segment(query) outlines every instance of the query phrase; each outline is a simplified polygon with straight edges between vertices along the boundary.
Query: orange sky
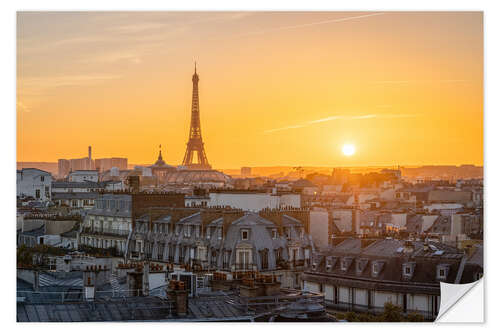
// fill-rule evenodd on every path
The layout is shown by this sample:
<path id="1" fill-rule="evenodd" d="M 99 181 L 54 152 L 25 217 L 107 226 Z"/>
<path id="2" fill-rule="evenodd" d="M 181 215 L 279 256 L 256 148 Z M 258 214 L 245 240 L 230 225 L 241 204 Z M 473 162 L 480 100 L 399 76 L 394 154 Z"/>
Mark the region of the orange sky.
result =
<path id="1" fill-rule="evenodd" d="M 86 156 L 87 145 L 92 145 L 94 158 L 117 156 L 128 157 L 130 163 L 154 163 L 159 144 L 167 148 L 163 158 L 171 165 L 181 164 L 186 147 L 190 117 L 193 62 L 198 63 L 202 133 L 209 162 L 216 168 L 237 168 L 241 166 L 304 165 L 308 166 L 401 165 L 483 163 L 483 20 L 480 12 L 379 12 L 296 12 L 290 13 L 248 12 L 117 12 L 51 13 L 18 13 L 17 96 L 17 161 L 52 161 Z M 353 143 L 358 151 L 352 157 L 342 155 L 341 148 L 344 143 Z"/>

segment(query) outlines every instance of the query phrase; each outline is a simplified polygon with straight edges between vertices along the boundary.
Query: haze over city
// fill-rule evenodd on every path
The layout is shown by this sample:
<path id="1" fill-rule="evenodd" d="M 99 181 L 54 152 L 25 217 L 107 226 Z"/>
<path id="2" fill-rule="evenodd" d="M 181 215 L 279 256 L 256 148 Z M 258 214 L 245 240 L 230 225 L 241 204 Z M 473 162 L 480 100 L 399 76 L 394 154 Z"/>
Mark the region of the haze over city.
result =
<path id="1" fill-rule="evenodd" d="M 483 164 L 483 49 L 482 14 L 467 12 L 319 12 L 315 13 L 215 12 L 113 12 L 18 13 L 17 79 L 17 161 L 55 162 L 58 158 L 84 156 L 88 145 L 95 147 L 96 156 L 124 156 L 133 164 L 150 164 L 156 160 L 159 143 L 164 147 L 164 160 L 171 165 L 181 165 L 189 132 L 192 85 L 191 78 L 196 60 L 199 77 L 201 128 L 208 158 L 214 168 L 238 168 L 243 165 L 260 166 L 296 165 L 325 166 L 374 166 L 378 165 Z"/>

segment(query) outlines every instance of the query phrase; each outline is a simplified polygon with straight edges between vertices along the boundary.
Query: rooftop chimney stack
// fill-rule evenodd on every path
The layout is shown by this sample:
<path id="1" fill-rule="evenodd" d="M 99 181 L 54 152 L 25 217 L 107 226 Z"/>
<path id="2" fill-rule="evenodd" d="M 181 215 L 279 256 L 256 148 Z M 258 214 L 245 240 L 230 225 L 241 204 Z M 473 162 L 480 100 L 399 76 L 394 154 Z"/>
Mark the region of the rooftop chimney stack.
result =
<path id="1" fill-rule="evenodd" d="M 33 288 L 34 291 L 37 292 L 39 291 L 39 272 L 38 270 L 34 270 L 33 273 L 34 273 Z"/>
<path id="2" fill-rule="evenodd" d="M 144 265 L 143 275 L 142 284 L 143 294 L 144 296 L 148 296 L 149 294 L 149 287 L 150 289 L 149 280 L 149 274 L 150 266 L 149 262 L 145 262 Z"/>
<path id="3" fill-rule="evenodd" d="M 88 301 L 93 301 L 95 297 L 96 272 L 92 268 L 92 267 L 87 266 L 86 270 L 83 273 L 84 295 L 85 300 Z"/>
<path id="4" fill-rule="evenodd" d="M 175 280 L 171 280 L 169 285 L 167 287 L 167 297 L 173 302 L 176 312 L 178 316 L 186 316 L 188 312 L 188 291 L 186 290 L 184 282 Z"/>

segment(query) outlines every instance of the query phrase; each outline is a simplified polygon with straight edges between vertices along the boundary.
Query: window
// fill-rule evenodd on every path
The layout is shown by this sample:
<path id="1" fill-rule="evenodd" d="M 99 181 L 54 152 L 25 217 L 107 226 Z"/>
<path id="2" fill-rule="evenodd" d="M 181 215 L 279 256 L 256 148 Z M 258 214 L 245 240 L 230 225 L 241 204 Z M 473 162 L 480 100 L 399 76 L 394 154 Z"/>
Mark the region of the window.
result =
<path id="1" fill-rule="evenodd" d="M 35 195 L 36 199 L 39 199 L 40 197 L 40 190 L 38 189 L 36 189 Z"/>
<path id="2" fill-rule="evenodd" d="M 444 269 L 440 269 L 439 272 L 439 276 L 441 277 L 445 277 L 445 270 Z"/>
<path id="3" fill-rule="evenodd" d="M 206 248 L 202 246 L 199 246 L 197 249 L 198 255 L 198 259 L 201 261 L 205 261 L 206 259 Z"/>
<path id="4" fill-rule="evenodd" d="M 217 254 L 216 250 L 212 250 L 211 255 L 211 265 L 212 267 L 216 267 L 217 265 Z"/>
<path id="5" fill-rule="evenodd" d="M 405 274 L 410 275 L 411 273 L 411 268 L 407 266 L 406 268 L 405 266 Z"/>
<path id="6" fill-rule="evenodd" d="M 221 227 L 217 229 L 217 231 L 218 239 L 222 239 L 222 229 Z"/>
<path id="7" fill-rule="evenodd" d="M 241 232 L 241 236 L 242 240 L 248 240 L 249 238 L 249 231 L 247 230 L 242 230 Z"/>
<path id="8" fill-rule="evenodd" d="M 264 270 L 269 268 L 268 259 L 268 251 L 269 250 L 265 249 L 260 252 L 261 258 L 261 269 L 265 269 Z"/>
<path id="9" fill-rule="evenodd" d="M 276 249 L 274 250 L 275 254 L 276 263 L 281 260 L 281 248 Z"/>
<path id="10" fill-rule="evenodd" d="M 45 181 L 45 177 L 43 176 L 40 177 L 42 183 L 43 182 Z"/>
<path id="11" fill-rule="evenodd" d="M 195 226 L 195 237 L 198 238 L 200 237 L 200 228 L 199 226 Z"/>
<path id="12" fill-rule="evenodd" d="M 207 228 L 206 231 L 206 239 L 210 239 L 211 233 L 211 228 Z"/>
<path id="13" fill-rule="evenodd" d="M 228 269 L 229 267 L 229 263 L 231 251 L 226 251 L 224 252 L 223 261 L 223 269 Z"/>
<path id="14" fill-rule="evenodd" d="M 250 250 L 240 250 L 239 249 L 237 258 L 239 267 L 241 269 L 250 269 L 251 267 L 251 254 Z"/>
<path id="15" fill-rule="evenodd" d="M 272 239 L 277 239 L 278 237 L 278 233 L 276 229 L 273 229 L 272 232 Z"/>

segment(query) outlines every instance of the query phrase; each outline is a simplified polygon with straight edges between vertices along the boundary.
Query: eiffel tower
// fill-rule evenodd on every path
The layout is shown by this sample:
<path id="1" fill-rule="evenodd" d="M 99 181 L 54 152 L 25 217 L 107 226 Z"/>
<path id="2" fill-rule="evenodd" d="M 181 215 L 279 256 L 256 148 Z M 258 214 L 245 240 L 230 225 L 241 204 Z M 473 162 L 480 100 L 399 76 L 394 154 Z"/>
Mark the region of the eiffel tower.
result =
<path id="1" fill-rule="evenodd" d="M 198 87 L 199 77 L 196 71 L 196 62 L 195 65 L 195 71 L 192 77 L 193 86 L 192 99 L 191 121 L 189 139 L 182 165 L 192 170 L 210 170 L 211 168 L 205 153 L 203 140 L 202 140 L 200 120 L 199 100 L 198 93 Z M 195 163 L 195 154 L 197 158 Z"/>

